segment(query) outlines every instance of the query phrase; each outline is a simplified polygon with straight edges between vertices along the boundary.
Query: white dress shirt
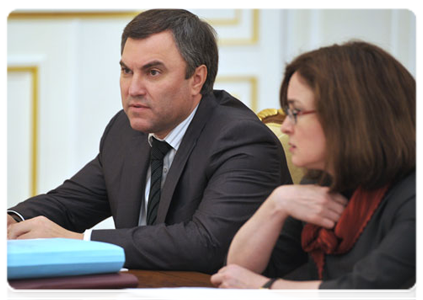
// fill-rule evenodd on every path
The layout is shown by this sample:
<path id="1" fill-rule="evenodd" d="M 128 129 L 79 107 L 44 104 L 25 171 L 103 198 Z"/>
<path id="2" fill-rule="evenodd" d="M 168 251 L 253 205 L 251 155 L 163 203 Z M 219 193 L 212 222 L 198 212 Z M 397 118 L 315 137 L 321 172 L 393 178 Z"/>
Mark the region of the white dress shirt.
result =
<path id="1" fill-rule="evenodd" d="M 150 133 L 148 137 L 148 141 L 151 147 L 152 145 L 152 139 L 153 137 L 160 141 L 166 141 L 172 148 L 166 155 L 163 159 L 163 170 L 161 184 L 161 188 L 163 186 L 172 163 L 178 149 L 181 143 L 183 137 L 186 131 L 194 116 L 198 106 L 197 106 L 189 116 L 169 133 L 164 139 L 158 139 L 155 135 Z M 141 205 L 141 209 L 139 221 L 139 225 L 146 225 L 146 216 L 149 196 L 151 180 L 151 165 L 147 172 L 146 184 L 145 193 L 145 202 Z"/>

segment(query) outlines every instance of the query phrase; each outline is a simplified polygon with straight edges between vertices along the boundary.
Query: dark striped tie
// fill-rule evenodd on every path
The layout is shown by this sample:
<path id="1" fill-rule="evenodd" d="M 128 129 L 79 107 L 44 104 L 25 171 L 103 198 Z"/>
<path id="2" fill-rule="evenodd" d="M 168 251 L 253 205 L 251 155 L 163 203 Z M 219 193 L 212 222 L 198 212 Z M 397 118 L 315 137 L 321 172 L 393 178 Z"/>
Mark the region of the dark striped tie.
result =
<path id="1" fill-rule="evenodd" d="M 164 141 L 160 141 L 152 137 L 152 146 L 150 159 L 151 165 L 151 181 L 147 213 L 147 225 L 151 225 L 155 222 L 157 215 L 158 208 L 161 194 L 161 183 L 163 168 L 163 159 L 164 157 L 172 147 L 168 143 Z"/>

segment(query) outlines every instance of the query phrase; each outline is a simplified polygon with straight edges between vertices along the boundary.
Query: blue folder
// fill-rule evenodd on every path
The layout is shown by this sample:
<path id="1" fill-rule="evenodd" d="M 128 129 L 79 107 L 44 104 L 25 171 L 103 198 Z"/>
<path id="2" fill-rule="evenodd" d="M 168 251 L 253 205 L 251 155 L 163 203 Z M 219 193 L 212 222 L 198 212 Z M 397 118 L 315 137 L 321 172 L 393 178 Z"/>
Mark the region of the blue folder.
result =
<path id="1" fill-rule="evenodd" d="M 124 250 L 119 246 L 102 242 L 57 238 L 52 239 L 7 240 L 7 261 L 8 279 L 40 278 L 45 277 L 70 276 L 118 272 L 123 266 L 125 259 Z"/>

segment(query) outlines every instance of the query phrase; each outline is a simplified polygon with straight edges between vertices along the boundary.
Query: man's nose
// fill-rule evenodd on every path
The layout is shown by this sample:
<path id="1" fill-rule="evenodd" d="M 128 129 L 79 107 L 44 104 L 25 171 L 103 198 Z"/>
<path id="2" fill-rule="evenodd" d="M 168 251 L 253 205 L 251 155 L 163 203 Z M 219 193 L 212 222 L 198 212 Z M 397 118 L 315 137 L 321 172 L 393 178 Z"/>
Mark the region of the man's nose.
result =
<path id="1" fill-rule="evenodd" d="M 142 77 L 138 75 L 134 75 L 131 79 L 131 81 L 128 92 L 129 96 L 133 97 L 137 97 L 138 96 L 143 95 L 146 93 L 146 89 L 143 78 Z"/>

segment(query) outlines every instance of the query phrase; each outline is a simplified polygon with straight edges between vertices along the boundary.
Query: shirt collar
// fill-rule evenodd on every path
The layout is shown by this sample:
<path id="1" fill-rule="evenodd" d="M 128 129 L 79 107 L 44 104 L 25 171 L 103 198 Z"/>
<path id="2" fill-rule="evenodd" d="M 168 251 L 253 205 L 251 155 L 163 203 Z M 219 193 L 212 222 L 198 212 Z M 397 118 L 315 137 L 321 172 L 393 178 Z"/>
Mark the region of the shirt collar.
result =
<path id="1" fill-rule="evenodd" d="M 152 139 L 153 137 L 160 141 L 165 141 L 176 151 L 177 151 L 184 135 L 195 114 L 198 107 L 198 104 L 195 108 L 187 118 L 170 131 L 168 135 L 163 139 L 158 138 L 154 133 L 149 133 L 148 138 L 149 145 L 152 146 Z"/>

